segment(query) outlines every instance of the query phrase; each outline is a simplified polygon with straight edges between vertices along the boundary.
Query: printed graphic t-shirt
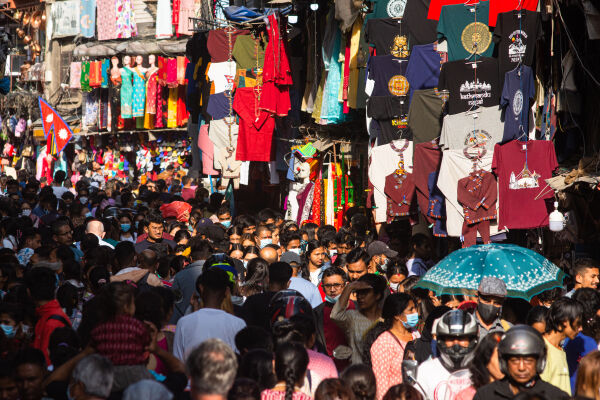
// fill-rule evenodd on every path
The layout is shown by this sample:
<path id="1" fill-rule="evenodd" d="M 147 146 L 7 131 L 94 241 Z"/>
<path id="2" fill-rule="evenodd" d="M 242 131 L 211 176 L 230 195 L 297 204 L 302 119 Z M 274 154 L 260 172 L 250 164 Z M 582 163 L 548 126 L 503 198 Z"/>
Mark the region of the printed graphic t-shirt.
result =
<path id="1" fill-rule="evenodd" d="M 371 96 L 406 96 L 409 92 L 409 83 L 405 75 L 408 63 L 406 60 L 400 59 L 390 55 L 380 56 L 371 57 L 369 64 L 369 69 L 368 78 L 374 81 L 374 87 Z"/>
<path id="2" fill-rule="evenodd" d="M 492 40 L 492 35 L 487 24 L 488 23 L 489 1 L 481 1 L 473 6 L 466 6 L 463 4 L 447 5 L 442 8 L 438 25 L 438 40 L 446 39 L 448 43 L 448 60 L 452 61 L 464 59 L 468 57 L 474 52 L 479 55 L 486 56 L 491 56 L 494 48 L 494 44 Z"/>
<path id="3" fill-rule="evenodd" d="M 370 19 L 366 22 L 365 37 L 367 42 L 375 46 L 377 56 L 390 55 L 400 58 L 408 58 L 410 54 L 407 32 L 402 19 L 386 18 L 380 18 L 376 19 Z"/>
<path id="4" fill-rule="evenodd" d="M 497 22 L 497 16 L 502 13 L 509 11 L 515 10 L 519 10 L 519 4 L 521 8 L 532 11 L 536 11 L 538 4 L 538 0 L 490 0 L 489 15 L 489 26 L 492 27 L 496 26 Z"/>
<path id="5" fill-rule="evenodd" d="M 377 145 L 380 146 L 399 139 L 407 139 L 410 135 L 407 122 L 407 115 L 409 111 L 409 102 L 407 96 L 371 96 L 368 101 L 367 115 L 377 121 L 379 125 L 379 130 L 377 133 Z"/>
<path id="6" fill-rule="evenodd" d="M 438 90 L 449 90 L 448 111 L 451 115 L 470 110 L 474 106 L 490 107 L 499 105 L 500 96 L 501 90 L 499 82 L 498 69 L 498 64 L 496 59 L 482 56 L 476 64 L 470 64 L 462 60 L 444 63 L 440 74 Z"/>
<path id="7" fill-rule="evenodd" d="M 448 115 L 444 117 L 443 125 L 439 143 L 442 148 L 447 149 L 454 149 L 458 150 L 475 146 L 493 151 L 495 144 L 501 142 L 503 137 L 503 124 L 501 121 L 501 110 L 496 106 L 491 107 L 481 107 L 476 112 Z"/>
<path id="8" fill-rule="evenodd" d="M 552 177 L 552 173 L 558 166 L 554 146 L 551 141 L 539 140 L 524 142 L 514 140 L 504 144 L 497 144 L 494 151 L 492 166 L 498 178 L 499 190 L 499 227 L 513 229 L 526 229 L 547 226 L 549 215 L 545 200 L 554 196 L 553 190 L 547 190 L 545 180 Z M 545 190 L 546 194 L 541 195 Z"/>
<path id="9" fill-rule="evenodd" d="M 234 82 L 236 74 L 236 63 L 232 61 L 230 62 L 211 63 L 211 64 L 207 73 L 208 78 L 214 83 L 215 90 L 214 92 L 215 94 L 220 93 L 225 91 L 229 91 L 233 89 Z"/>
<path id="10" fill-rule="evenodd" d="M 532 66 L 534 59 L 536 41 L 542 36 L 541 19 L 540 14 L 533 11 L 523 10 L 521 11 L 511 11 L 498 15 L 497 24 L 494 31 L 493 40 L 497 43 L 500 77 L 503 78 L 505 73 L 515 68 L 521 60 L 524 65 Z"/>
<path id="11" fill-rule="evenodd" d="M 530 102 L 535 96 L 534 79 L 532 69 L 525 64 L 511 71 L 506 73 L 501 101 L 501 107 L 506 107 L 503 142 L 519 138 L 523 135 L 528 135 L 529 129 L 529 120 Z M 522 124 L 523 131 L 519 128 Z"/>
<path id="12" fill-rule="evenodd" d="M 370 15 L 369 13 L 367 19 L 374 18 L 402 18 L 405 11 L 405 7 L 407 0 L 374 0 L 373 2 L 374 4 L 373 11 Z"/>

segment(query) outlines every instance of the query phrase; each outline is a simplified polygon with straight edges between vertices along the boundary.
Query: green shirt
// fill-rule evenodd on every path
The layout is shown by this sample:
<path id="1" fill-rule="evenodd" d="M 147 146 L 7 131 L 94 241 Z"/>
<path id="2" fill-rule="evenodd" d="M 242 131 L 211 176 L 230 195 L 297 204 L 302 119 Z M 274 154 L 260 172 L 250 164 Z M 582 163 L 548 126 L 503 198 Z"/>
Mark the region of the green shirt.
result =
<path id="1" fill-rule="evenodd" d="M 237 37 L 234 46 L 232 54 L 237 64 L 237 69 L 252 69 L 256 68 L 257 59 L 257 54 L 256 41 L 252 35 L 242 35 Z M 261 39 L 258 39 L 258 67 L 263 69 L 265 50 L 267 42 Z"/>
<path id="2" fill-rule="evenodd" d="M 470 56 L 475 50 L 475 44 L 477 44 L 476 51 L 477 54 L 488 57 L 492 55 L 494 44 L 492 40 L 492 34 L 488 28 L 489 1 L 481 1 L 475 5 L 467 6 L 460 4 L 443 6 L 441 12 L 437 30 L 438 32 L 438 41 L 447 40 L 448 44 L 448 61 L 452 61 L 464 59 Z"/>

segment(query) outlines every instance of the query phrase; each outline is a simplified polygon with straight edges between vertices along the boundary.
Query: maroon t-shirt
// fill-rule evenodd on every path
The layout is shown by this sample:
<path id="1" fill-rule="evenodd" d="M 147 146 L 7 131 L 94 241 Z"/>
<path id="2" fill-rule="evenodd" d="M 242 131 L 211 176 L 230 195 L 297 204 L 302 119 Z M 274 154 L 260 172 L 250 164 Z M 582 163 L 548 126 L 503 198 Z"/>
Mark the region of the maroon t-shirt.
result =
<path id="1" fill-rule="evenodd" d="M 547 185 L 545 180 L 552 177 L 552 173 L 558 166 L 554 146 L 551 141 L 537 140 L 525 142 L 514 140 L 501 145 L 496 143 L 493 158 L 492 167 L 498 178 L 499 208 L 499 218 L 498 223 L 499 229 L 526 229 L 547 226 L 549 214 L 545 199 L 553 198 L 554 192 Z"/>
<path id="2" fill-rule="evenodd" d="M 227 61 L 229 58 L 229 40 L 228 35 L 225 31 L 225 29 L 209 30 L 207 41 L 207 48 L 210 55 L 212 63 L 223 62 Z M 235 29 L 231 34 L 231 51 L 233 51 L 234 44 L 238 35 L 246 35 L 251 32 L 247 30 L 241 30 Z"/>

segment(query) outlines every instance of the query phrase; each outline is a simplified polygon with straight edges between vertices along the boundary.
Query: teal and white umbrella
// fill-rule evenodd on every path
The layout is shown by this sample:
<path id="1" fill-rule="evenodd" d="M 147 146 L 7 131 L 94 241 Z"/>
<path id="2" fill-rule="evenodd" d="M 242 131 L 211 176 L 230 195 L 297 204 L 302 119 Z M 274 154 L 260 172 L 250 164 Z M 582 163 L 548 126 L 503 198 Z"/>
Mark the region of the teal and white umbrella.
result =
<path id="1" fill-rule="evenodd" d="M 457 294 L 476 295 L 478 286 L 482 276 L 492 276 L 503 280 L 507 287 L 508 297 L 521 298 L 528 301 L 537 294 L 553 288 L 562 287 L 565 274 L 561 269 L 541 255 L 531 250 L 513 244 L 488 244 L 473 246 L 455 251 L 443 259 L 428 271 L 415 287 L 433 290 L 437 295 L 448 294 Z"/>

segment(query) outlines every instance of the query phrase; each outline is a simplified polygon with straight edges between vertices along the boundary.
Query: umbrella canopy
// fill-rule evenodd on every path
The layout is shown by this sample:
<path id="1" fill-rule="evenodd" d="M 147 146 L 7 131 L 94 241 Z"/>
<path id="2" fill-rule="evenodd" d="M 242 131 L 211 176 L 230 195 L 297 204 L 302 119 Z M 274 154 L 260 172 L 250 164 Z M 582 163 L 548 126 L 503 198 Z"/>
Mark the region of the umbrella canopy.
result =
<path id="1" fill-rule="evenodd" d="M 433 290 L 437 295 L 448 294 L 459 294 L 476 295 L 478 286 L 482 276 L 493 276 L 503 280 L 507 287 L 508 297 L 521 298 L 528 301 L 536 295 L 546 290 L 562 286 L 565 274 L 562 270 L 541 255 L 531 250 L 516 245 L 506 244 L 489 244 L 485 245 L 477 245 L 455 251 L 443 259 L 426 273 L 415 287 Z"/>

